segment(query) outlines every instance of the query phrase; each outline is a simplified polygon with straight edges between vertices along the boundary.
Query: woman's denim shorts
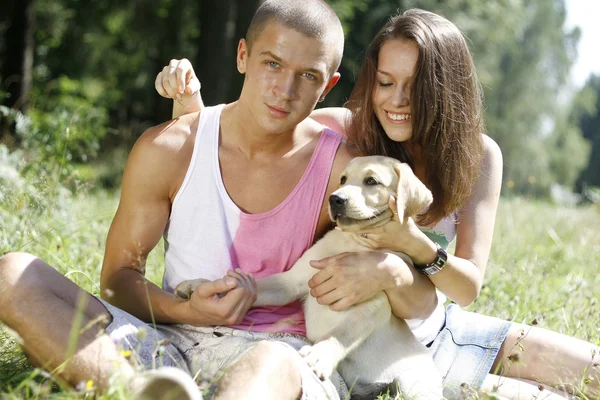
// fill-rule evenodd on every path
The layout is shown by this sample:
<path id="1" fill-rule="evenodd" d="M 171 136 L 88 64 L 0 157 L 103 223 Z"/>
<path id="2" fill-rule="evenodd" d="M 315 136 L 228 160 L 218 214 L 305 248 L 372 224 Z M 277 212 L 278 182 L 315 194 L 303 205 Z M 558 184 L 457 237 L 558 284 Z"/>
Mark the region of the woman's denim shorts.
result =
<path id="1" fill-rule="evenodd" d="M 450 304 L 446 309 L 446 323 L 430 347 L 433 354 L 435 364 L 438 370 L 442 374 L 444 385 L 444 397 L 449 398 L 458 398 L 461 391 L 480 388 L 485 378 L 490 371 L 497 355 L 512 323 L 507 321 L 463 310 L 455 304 Z"/>

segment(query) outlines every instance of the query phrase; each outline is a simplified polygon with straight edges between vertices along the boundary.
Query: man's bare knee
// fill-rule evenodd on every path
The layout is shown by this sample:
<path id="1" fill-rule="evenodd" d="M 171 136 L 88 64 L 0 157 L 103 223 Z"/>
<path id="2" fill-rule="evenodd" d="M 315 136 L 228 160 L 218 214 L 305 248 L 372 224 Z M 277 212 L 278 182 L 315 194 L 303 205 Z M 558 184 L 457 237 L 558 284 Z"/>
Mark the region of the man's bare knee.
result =
<path id="1" fill-rule="evenodd" d="M 286 373 L 287 372 L 297 371 L 296 357 L 297 357 L 295 350 L 279 343 L 265 340 L 259 342 L 249 350 L 249 353 L 254 360 L 261 361 L 265 363 L 269 367 L 276 368 L 281 371 L 282 367 Z"/>
<path id="2" fill-rule="evenodd" d="M 288 348 L 276 342 L 267 340 L 262 340 L 252 347 L 251 350 L 266 356 L 275 356 L 282 353 L 287 353 Z M 289 349 L 291 353 L 291 351 L 293 350 Z"/>
<path id="3" fill-rule="evenodd" d="M 83 310 L 88 317 L 94 319 L 101 314 L 108 315 L 107 311 L 101 302 L 79 287 L 54 268 L 40 259 L 30 254 L 24 253 L 9 253 L 0 258 L 0 316 L 3 319 L 8 317 L 1 310 L 26 312 L 28 307 L 43 307 L 51 297 L 61 300 L 60 306 L 70 310 Z"/>
<path id="4" fill-rule="evenodd" d="M 297 362 L 297 355 L 295 350 L 276 342 L 266 341 L 261 341 L 254 346 L 239 360 L 232 366 L 218 383 L 217 394 L 217 399 L 233 399 L 241 393 L 259 393 L 265 398 L 295 399 L 301 394 L 301 377 Z M 274 396 L 265 392 L 267 386 Z"/>
<path id="5" fill-rule="evenodd" d="M 36 267 L 36 264 L 42 265 L 44 262 L 32 254 L 20 252 L 10 252 L 0 257 L 0 288 L 9 287 L 17 283 L 22 277 L 25 271 L 32 267 Z"/>
<path id="6" fill-rule="evenodd" d="M 38 258 L 33 255 L 28 253 L 22 252 L 9 252 L 0 257 L 0 277 L 4 274 L 9 270 L 25 266 Z"/>
<path id="7" fill-rule="evenodd" d="M 10 252 L 0 257 L 0 306 L 9 299 L 13 297 L 13 288 L 19 281 L 23 273 L 27 267 L 39 259 L 31 254 L 19 252 Z"/>

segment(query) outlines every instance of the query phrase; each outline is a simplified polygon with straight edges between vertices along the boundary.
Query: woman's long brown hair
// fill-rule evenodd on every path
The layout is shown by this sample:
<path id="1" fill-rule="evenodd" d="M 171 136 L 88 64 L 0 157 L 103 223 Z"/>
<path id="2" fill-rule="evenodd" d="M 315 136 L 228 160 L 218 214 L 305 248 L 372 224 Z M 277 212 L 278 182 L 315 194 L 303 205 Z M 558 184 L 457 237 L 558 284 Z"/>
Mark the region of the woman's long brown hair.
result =
<path id="1" fill-rule="evenodd" d="M 386 155 L 414 165 L 403 143 L 393 141 L 386 134 L 376 116 L 372 98 L 377 82 L 376 75 L 379 53 L 383 44 L 390 40 L 401 39 L 414 41 L 420 50 L 410 96 L 412 131 L 412 143 L 421 147 L 426 165 L 426 184 L 432 192 L 434 200 L 428 211 L 418 219 L 419 224 L 429 226 L 464 206 L 478 177 L 483 153 L 482 135 L 485 131 L 482 113 L 482 92 L 468 46 L 462 34 L 455 25 L 437 14 L 417 9 L 411 9 L 391 19 L 379 32 L 366 51 L 365 59 L 355 86 L 347 105 L 353 116 L 347 133 L 348 139 L 364 155 Z"/>

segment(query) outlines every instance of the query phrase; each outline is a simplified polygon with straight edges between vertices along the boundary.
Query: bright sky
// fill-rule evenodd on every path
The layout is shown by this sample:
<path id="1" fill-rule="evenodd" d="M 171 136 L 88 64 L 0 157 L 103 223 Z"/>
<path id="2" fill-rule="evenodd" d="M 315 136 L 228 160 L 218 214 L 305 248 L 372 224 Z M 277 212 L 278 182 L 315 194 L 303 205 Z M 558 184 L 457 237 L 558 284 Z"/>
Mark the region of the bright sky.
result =
<path id="1" fill-rule="evenodd" d="M 600 22 L 598 19 L 600 16 L 600 0 L 566 0 L 567 16 L 567 27 L 579 26 L 581 30 L 581 35 L 578 46 L 577 59 L 572 67 L 571 74 L 572 83 L 579 88 L 583 86 L 588 76 L 592 73 L 600 74 Z"/>

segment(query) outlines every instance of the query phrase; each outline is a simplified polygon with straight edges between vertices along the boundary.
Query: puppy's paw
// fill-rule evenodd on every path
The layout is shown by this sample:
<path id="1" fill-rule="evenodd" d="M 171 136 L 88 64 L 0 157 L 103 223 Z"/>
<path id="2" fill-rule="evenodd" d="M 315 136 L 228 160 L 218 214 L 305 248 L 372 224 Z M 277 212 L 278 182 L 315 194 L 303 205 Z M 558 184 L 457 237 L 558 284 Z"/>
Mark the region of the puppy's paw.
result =
<path id="1" fill-rule="evenodd" d="M 174 291 L 175 297 L 180 298 L 186 300 L 190 299 L 192 294 L 198 285 L 198 280 L 186 280 L 177 285 Z"/>
<path id="2" fill-rule="evenodd" d="M 327 352 L 325 348 L 320 348 L 319 343 L 312 346 L 306 345 L 300 349 L 299 353 L 319 378 L 322 380 L 328 379 L 332 374 L 337 364 L 333 357 Z"/>

